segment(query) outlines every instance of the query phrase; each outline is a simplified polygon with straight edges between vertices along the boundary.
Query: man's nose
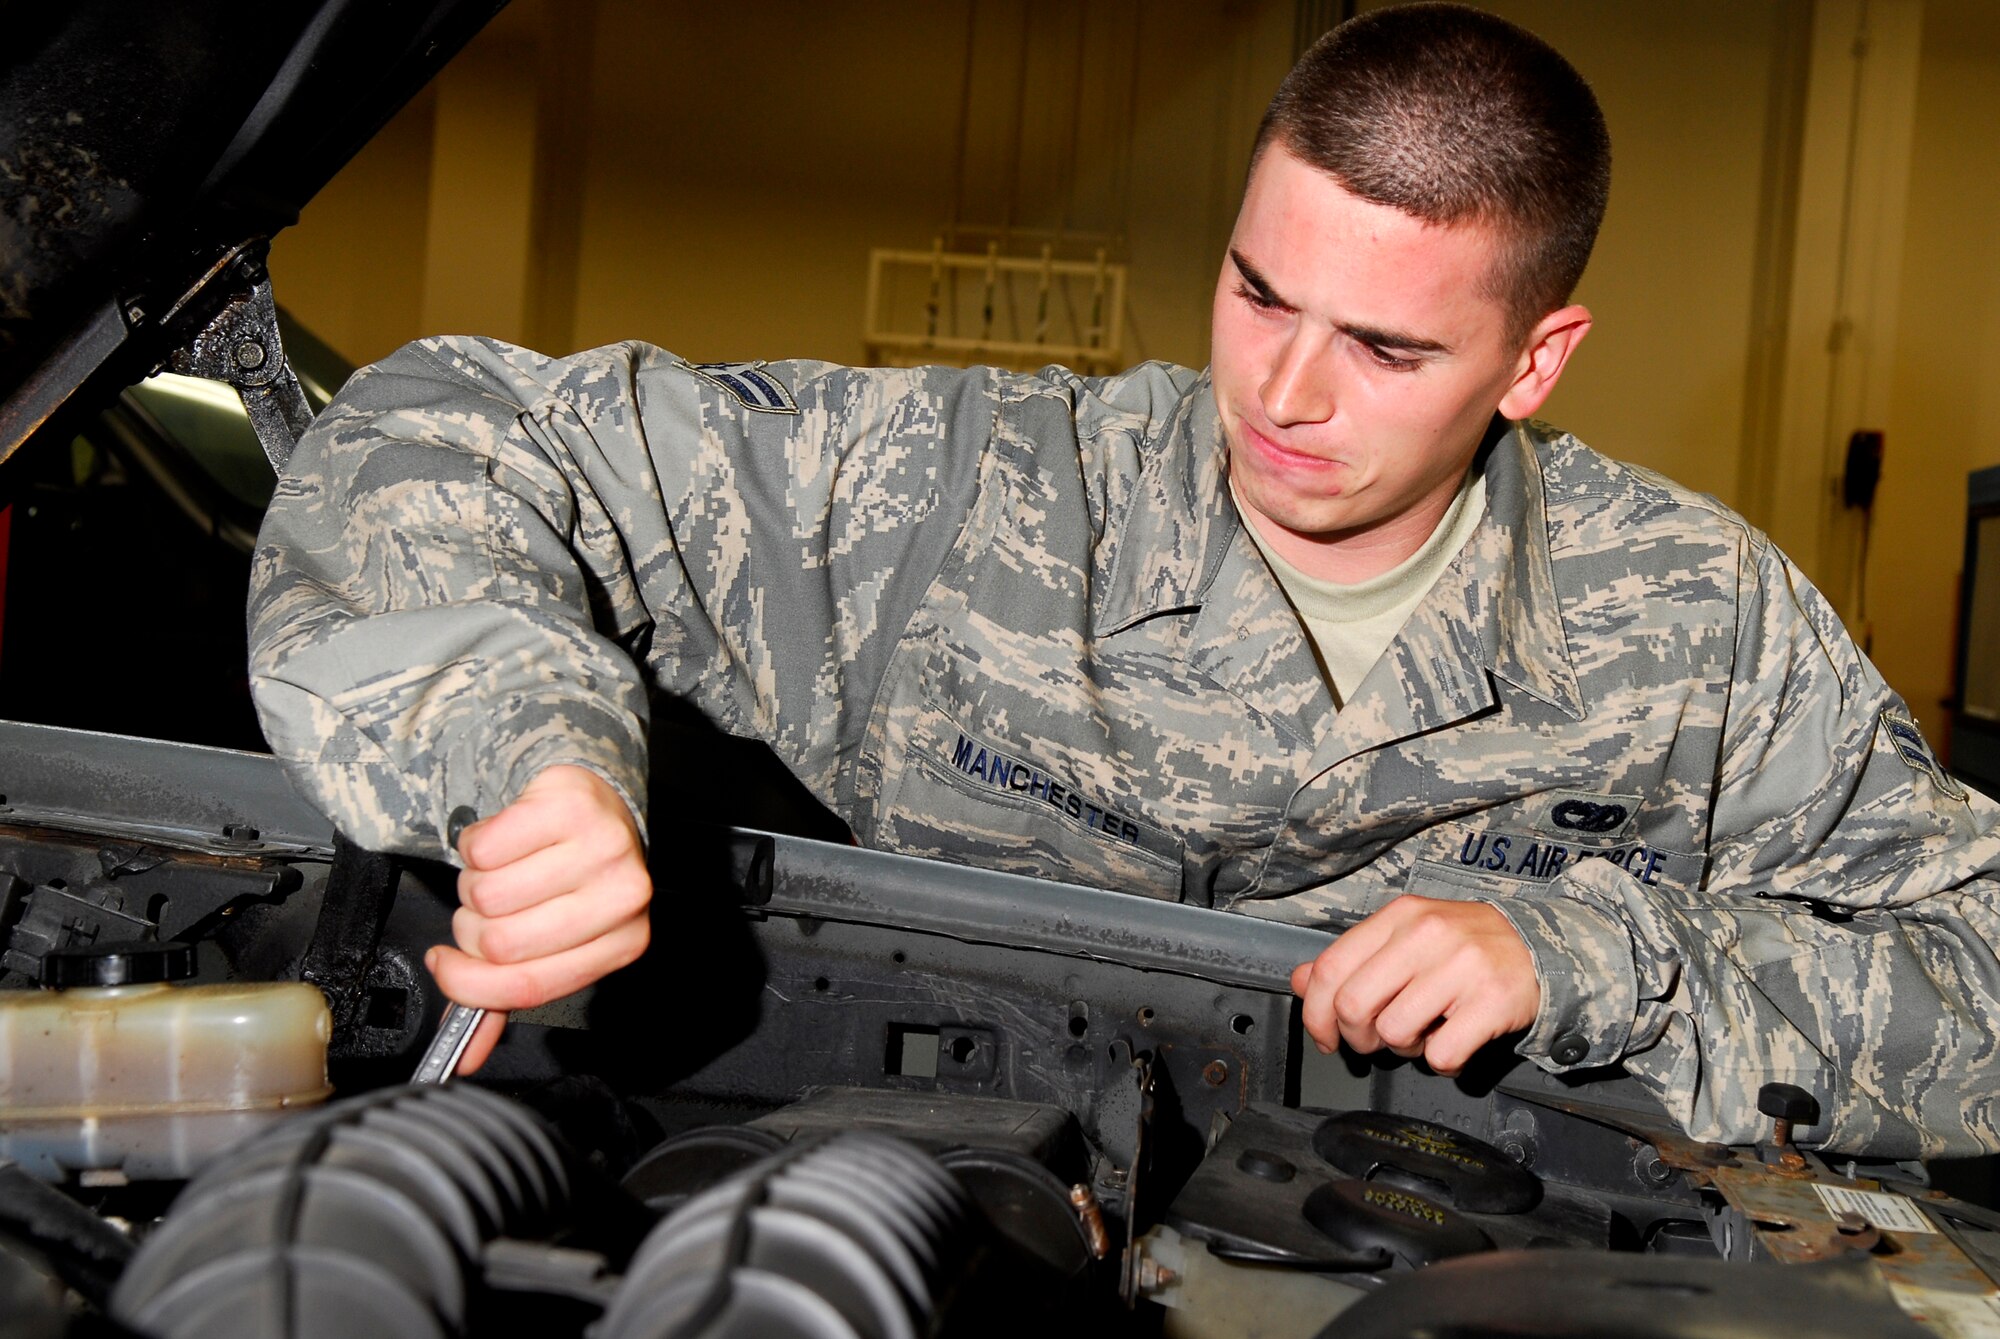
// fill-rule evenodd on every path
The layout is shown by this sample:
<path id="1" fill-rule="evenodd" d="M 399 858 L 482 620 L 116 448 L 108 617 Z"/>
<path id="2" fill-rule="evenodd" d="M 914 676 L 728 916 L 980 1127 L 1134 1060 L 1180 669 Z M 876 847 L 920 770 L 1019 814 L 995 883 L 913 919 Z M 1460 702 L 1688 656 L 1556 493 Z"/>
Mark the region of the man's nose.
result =
<path id="1" fill-rule="evenodd" d="M 1300 326 L 1288 337 L 1260 390 L 1266 416 L 1274 426 L 1322 422 L 1332 417 L 1336 405 L 1326 332 Z"/>

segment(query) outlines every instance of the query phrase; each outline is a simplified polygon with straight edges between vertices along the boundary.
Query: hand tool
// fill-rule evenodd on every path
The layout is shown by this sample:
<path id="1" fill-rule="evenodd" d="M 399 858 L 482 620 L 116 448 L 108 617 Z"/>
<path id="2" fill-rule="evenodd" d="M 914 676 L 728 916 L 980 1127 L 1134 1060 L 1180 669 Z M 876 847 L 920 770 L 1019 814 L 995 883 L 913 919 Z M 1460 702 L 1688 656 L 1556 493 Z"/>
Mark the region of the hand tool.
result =
<path id="1" fill-rule="evenodd" d="M 479 1023 L 486 1015 L 486 1009 L 451 1003 L 443 1014 L 438 1032 L 426 1050 L 413 1076 L 412 1083 L 441 1083 L 452 1076 Z M 447 818 L 447 836 L 450 846 L 455 850 L 463 830 L 479 819 L 477 813 L 468 806 L 458 806 Z"/>

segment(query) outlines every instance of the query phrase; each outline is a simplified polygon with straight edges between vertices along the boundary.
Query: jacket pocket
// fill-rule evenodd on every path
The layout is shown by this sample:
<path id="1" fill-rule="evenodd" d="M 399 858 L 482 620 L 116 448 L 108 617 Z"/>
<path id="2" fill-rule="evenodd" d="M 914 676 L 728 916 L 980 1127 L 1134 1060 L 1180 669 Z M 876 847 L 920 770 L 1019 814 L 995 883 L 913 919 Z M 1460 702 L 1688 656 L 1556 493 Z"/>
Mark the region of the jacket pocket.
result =
<path id="1" fill-rule="evenodd" d="M 957 730 L 941 710 L 926 709 L 885 807 L 874 842 L 889 849 L 1016 873 L 1178 901 L 1182 890 L 1183 845 L 1179 838 L 1125 808 L 1117 807 L 1059 767 L 1041 765 L 993 743 L 976 740 Z"/>

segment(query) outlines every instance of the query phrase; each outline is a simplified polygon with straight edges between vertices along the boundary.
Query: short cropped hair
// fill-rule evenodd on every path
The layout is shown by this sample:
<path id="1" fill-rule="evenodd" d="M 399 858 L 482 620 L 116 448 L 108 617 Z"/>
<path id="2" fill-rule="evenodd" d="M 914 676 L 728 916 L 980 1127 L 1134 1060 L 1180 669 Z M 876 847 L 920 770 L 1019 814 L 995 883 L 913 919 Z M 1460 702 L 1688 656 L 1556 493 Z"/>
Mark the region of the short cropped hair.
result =
<path id="1" fill-rule="evenodd" d="M 1497 229 L 1503 255 L 1488 283 L 1488 294 L 1508 310 L 1511 339 L 1523 339 L 1538 319 L 1566 304 L 1584 270 L 1606 207 L 1610 176 L 1610 141 L 1598 103 L 1582 76 L 1545 41 L 1505 20 L 1460 4 L 1418 3 L 1377 10 L 1350 20 L 1328 32 L 1298 61 L 1275 95 L 1260 126 L 1252 163 L 1275 141 L 1356 196 L 1440 226 L 1475 221 Z"/>

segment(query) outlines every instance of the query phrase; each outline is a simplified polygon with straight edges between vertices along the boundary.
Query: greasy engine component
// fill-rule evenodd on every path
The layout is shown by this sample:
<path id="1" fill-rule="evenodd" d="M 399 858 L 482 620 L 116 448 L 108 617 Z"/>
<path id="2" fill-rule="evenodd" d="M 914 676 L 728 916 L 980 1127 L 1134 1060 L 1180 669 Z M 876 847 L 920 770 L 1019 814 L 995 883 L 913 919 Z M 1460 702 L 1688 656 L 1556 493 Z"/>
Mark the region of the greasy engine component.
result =
<path id="1" fill-rule="evenodd" d="M 43 955 L 69 946 L 105 940 L 201 938 L 237 908 L 282 897 L 300 885 L 296 869 L 261 858 L 249 850 L 178 851 L 162 846 L 9 824 L 0 828 L 0 984 L 28 984 L 38 979 Z"/>
<path id="2" fill-rule="evenodd" d="M 0 988 L 34 985 L 47 952 L 104 940 L 177 939 L 221 950 L 203 963 L 205 980 L 218 974 L 255 980 L 296 979 L 296 954 L 311 926 L 290 924 L 302 912 L 309 916 L 334 838 L 326 821 L 291 793 L 270 756 L 0 721 Z"/>
<path id="3" fill-rule="evenodd" d="M 382 942 L 396 899 L 403 862 L 363 849 L 336 831 L 324 895 L 299 968 L 300 977 L 325 993 L 332 1015 L 331 1061 L 341 1081 L 372 1080 L 376 1085 L 407 1071 L 402 1062 L 415 1042 L 422 1011 L 411 1007 L 411 1001 L 428 995 L 427 978 L 409 953 Z"/>
<path id="4" fill-rule="evenodd" d="M 785 1339 L 909 1339 L 932 1332 L 972 1254 L 976 1212 L 959 1182 L 916 1146 L 890 1136 L 855 1132 L 807 1146 L 794 1145 L 745 1169 L 691 1200 L 661 1223 L 641 1246 L 598 1331 L 600 1339 L 722 1339 L 727 1336 Z"/>
<path id="5" fill-rule="evenodd" d="M 965 1147 L 938 1154 L 938 1161 L 966 1188 L 999 1241 L 1007 1243 L 1058 1281 L 1075 1280 L 1109 1252 L 1094 1198 L 1085 1184 L 1065 1184 L 1041 1163 L 1009 1150 Z"/>
<path id="6" fill-rule="evenodd" d="M 1164 1216 L 1181 1237 L 1205 1243 L 1210 1254 L 1225 1260 L 1313 1271 L 1364 1274 L 1407 1268 L 1497 1245 L 1609 1247 L 1613 1233 L 1611 1210 L 1593 1197 L 1571 1187 L 1541 1184 L 1531 1172 L 1507 1165 L 1501 1153 L 1446 1127 L 1408 1117 L 1388 1119 L 1373 1113 L 1326 1114 L 1257 1104 L 1239 1115 Z M 1433 1175 L 1443 1149 L 1474 1186 L 1455 1202 L 1450 1189 Z M 1337 1166 L 1321 1153 L 1330 1147 L 1346 1165 Z M 1394 1133 L 1395 1139 L 1374 1139 L 1364 1132 Z M 1495 1183 L 1507 1185 L 1505 1194 L 1493 1194 Z"/>
<path id="7" fill-rule="evenodd" d="M 134 1250 L 129 1237 L 84 1206 L 4 1159 L 0 1159 L 0 1317 L 11 1323 L 17 1315 L 25 1315 L 53 1288 L 58 1301 L 65 1286 L 87 1305 L 102 1309 Z M 6 1303 L 9 1298 L 25 1309 L 17 1312 Z"/>
<path id="8" fill-rule="evenodd" d="M 786 837 L 753 836 L 754 856 L 732 862 L 733 897 L 754 915 L 752 949 L 763 979 L 754 1023 L 733 1046 L 672 1084 L 671 1099 L 712 1113 L 735 1110 L 748 1119 L 783 1107 L 811 1087 L 834 1084 L 934 1097 L 994 1098 L 1050 1106 L 1072 1114 L 1107 1170 L 1125 1175 L 1143 1159 L 1156 1209 L 1193 1167 L 1211 1122 L 1253 1100 L 1283 1101 L 1291 1072 L 1289 968 L 1324 947 L 1322 933 L 1197 908 L 1128 898 L 985 870 L 953 867 L 944 879 L 933 862 Z M 605 1006 L 640 979 L 630 974 L 597 992 Z M 1093 1187 L 1107 1202 L 1129 1199 L 1126 1188 L 1104 1180 Z M 603 1006 L 590 1012 L 608 1035 L 621 1011 Z M 623 1015 L 649 1017 L 652 1002 Z M 1138 1134 L 1146 1117 L 1145 1159 Z"/>
<path id="9" fill-rule="evenodd" d="M 930 1153 L 961 1184 L 985 1226 L 981 1265 L 966 1286 L 988 1300 L 980 1309 L 1022 1316 L 1021 1299 L 1030 1297 L 1044 1315 L 1074 1319 L 1092 1302 L 1094 1289 L 1108 1294 L 1106 1269 L 1115 1264 L 1100 1202 L 1089 1184 L 1090 1156 L 1073 1115 L 1054 1106 L 952 1095 L 830 1087 L 748 1124 L 703 1127 L 683 1132 L 659 1144 L 625 1176 L 622 1187 L 658 1212 L 669 1213 L 726 1178 L 786 1147 L 806 1145 L 858 1130 L 892 1134 Z"/>
<path id="10" fill-rule="evenodd" d="M 10 1339 L 62 1339 L 69 1327 L 63 1284 L 37 1249 L 5 1232 L 0 1232 L 0 1316 L 5 1317 L 6 1332 Z"/>
<path id="11" fill-rule="evenodd" d="M 1540 1259 L 1550 1247 L 1582 1248 L 1604 1262 L 1509 1308 L 1527 1331 L 1573 1333 L 1628 1293 L 1654 1303 L 1651 1324 L 1702 1313 L 1689 1298 L 1763 1288 L 1763 1259 L 1818 1278 L 1820 1259 L 1848 1258 L 1940 1333 L 1990 1307 L 2000 1219 L 1949 1201 L 1909 1167 L 1833 1169 L 1774 1133 L 1768 1147 L 1736 1150 L 1690 1141 L 1629 1078 L 1551 1075 L 1492 1053 L 1450 1079 L 1403 1060 L 1332 1060 L 1304 1074 L 1288 971 L 1324 940 L 1296 927 L 778 836 L 733 833 L 713 850 L 669 843 L 674 891 L 655 942 L 704 950 L 662 953 L 579 997 L 518 1015 L 480 1078 L 547 1113 L 588 1156 L 567 1166 L 537 1151 L 525 1114 L 469 1084 L 302 1113 L 212 1168 L 160 1217 L 169 1183 L 76 1177 L 67 1202 L 104 1231 L 0 1206 L 0 1290 L 19 1304 L 0 1321 L 45 1322 L 57 1279 L 67 1314 L 102 1320 L 130 1223 L 144 1245 L 118 1287 L 113 1315 L 146 1335 L 339 1332 L 593 1335 L 615 1297 L 639 1325 L 647 1266 L 629 1264 L 652 1226 L 775 1152 L 786 1166 L 829 1137 L 857 1130 L 906 1139 L 958 1186 L 964 1230 L 926 1299 L 895 1294 L 904 1327 L 957 1339 L 997 1332 L 1313 1337 L 1370 1297 L 1418 1297 L 1476 1262 Z M 284 787 L 271 758 L 0 722 L 0 935 L 35 968 L 88 940 L 185 932 L 196 948 L 196 983 L 309 979 L 340 998 L 329 1064 L 343 1092 L 408 1075 L 441 1003 L 418 964 L 424 947 L 449 936 L 451 870 L 419 861 L 371 871 Z M 853 1241 L 803 1254 L 805 1277 L 855 1288 Z M 850 1175 L 838 1187 L 855 1214 L 909 1210 L 896 1191 Z M 710 1241 L 706 1325 L 737 1301 Z M 1493 1247 L 1451 1259 L 1454 1215 Z M 1675 1254 L 1690 1274 L 1650 1273 L 1642 1252 Z M 617 1176 L 651 1148 L 620 1194 L 595 1173 Z"/>
<path id="12" fill-rule="evenodd" d="M 1800 1267 L 1734 1265 L 1629 1254 L 1561 1250 L 1489 1253 L 1441 1263 L 1416 1275 L 1400 1277 L 1356 1303 L 1320 1332 L 1323 1339 L 1403 1339 L 1418 1334 L 1449 1335 L 1456 1339 L 1506 1339 L 1530 1333 L 1555 1339 L 1703 1339 L 1724 1334 L 1733 1339 L 1792 1339 L 1803 1334 L 1823 1339 L 1928 1339 L 1932 1334 L 1901 1311 L 1878 1276 L 1861 1260 Z"/>
<path id="13" fill-rule="evenodd" d="M 469 1283 L 488 1243 L 500 1236 L 533 1237 L 551 1232 L 569 1211 L 570 1169 L 549 1131 L 526 1108 L 475 1087 L 455 1085 L 386 1091 L 347 1101 L 274 1130 L 236 1157 L 222 1161 L 189 1186 L 125 1271 L 112 1298 L 113 1317 L 157 1339 L 340 1335 L 423 1336 L 462 1333 L 467 1324 Z"/>
<path id="14" fill-rule="evenodd" d="M 721 1180 L 783 1149 L 787 1141 L 783 1135 L 752 1125 L 716 1125 L 685 1131 L 658 1144 L 641 1159 L 622 1180 L 623 1188 L 656 1212 L 667 1215 Z"/>
<path id="15" fill-rule="evenodd" d="M 1056 1106 L 950 1094 L 838 1087 L 822 1089 L 750 1123 L 690 1129 L 659 1144 L 624 1177 L 623 1188 L 657 1211 L 671 1212 L 714 1185 L 782 1148 L 802 1147 L 859 1130 L 892 1135 L 929 1153 L 961 1185 L 981 1223 L 979 1264 L 962 1283 L 958 1313 L 1003 1318 L 1016 1328 L 1073 1324 L 1097 1310 L 1109 1317 L 1117 1305 L 1114 1278 L 1119 1259 L 1105 1220 L 1111 1216 L 1091 1185 L 1093 1157 L 1072 1114 Z M 960 1321 L 952 1333 L 985 1332 Z"/>
<path id="16" fill-rule="evenodd" d="M 214 1155 L 238 1144 L 290 1110 L 323 1101 L 332 1091 L 327 1081 L 328 1011 L 318 990 L 297 982 L 177 985 L 194 973 L 195 951 L 187 943 L 141 941 L 51 951 L 40 962 L 45 990 L 0 992 L 0 1157 L 12 1158 L 38 1177 L 57 1182 L 80 1173 L 131 1179 L 183 1179 Z"/>

